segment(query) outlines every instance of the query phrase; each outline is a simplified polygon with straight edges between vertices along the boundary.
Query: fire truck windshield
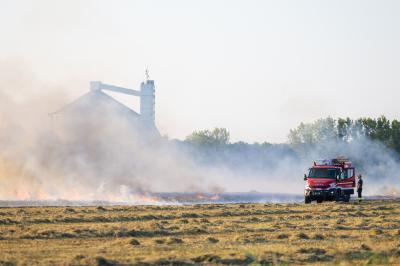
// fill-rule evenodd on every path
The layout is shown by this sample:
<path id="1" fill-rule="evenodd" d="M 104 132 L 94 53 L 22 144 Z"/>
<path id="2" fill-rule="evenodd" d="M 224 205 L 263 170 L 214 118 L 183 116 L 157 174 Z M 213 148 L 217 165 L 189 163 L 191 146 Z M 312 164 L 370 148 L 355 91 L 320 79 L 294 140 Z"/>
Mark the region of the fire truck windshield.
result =
<path id="1" fill-rule="evenodd" d="M 325 178 L 336 179 L 337 175 L 341 174 L 340 173 L 339 169 L 333 168 L 311 168 L 309 174 L 308 178 Z"/>

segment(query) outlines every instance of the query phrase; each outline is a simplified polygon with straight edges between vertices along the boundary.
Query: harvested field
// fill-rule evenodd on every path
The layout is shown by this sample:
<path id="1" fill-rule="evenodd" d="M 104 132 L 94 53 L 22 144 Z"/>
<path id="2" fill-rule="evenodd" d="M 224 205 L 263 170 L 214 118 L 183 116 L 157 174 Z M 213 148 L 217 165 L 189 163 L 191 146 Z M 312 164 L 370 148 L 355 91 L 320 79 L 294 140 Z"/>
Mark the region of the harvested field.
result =
<path id="1" fill-rule="evenodd" d="M 288 204 L 221 204 L 174 206 L 112 206 L 90 207 L 38 207 L 0 208 L 0 265 L 148 265 L 152 264 L 175 265 L 211 264 L 230 265 L 285 265 L 289 264 L 304 265 L 338 264 L 343 265 L 400 265 L 400 200 L 375 200 L 362 202 L 313 204 L 307 205 L 294 203 Z"/>

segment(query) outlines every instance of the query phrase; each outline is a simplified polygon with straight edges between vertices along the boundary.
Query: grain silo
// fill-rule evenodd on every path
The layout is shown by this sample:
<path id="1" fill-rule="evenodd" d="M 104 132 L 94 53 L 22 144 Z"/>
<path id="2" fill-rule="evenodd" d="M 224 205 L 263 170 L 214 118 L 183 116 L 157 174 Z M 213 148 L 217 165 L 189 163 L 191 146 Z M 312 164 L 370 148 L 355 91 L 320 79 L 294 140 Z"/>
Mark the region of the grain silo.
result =
<path id="1" fill-rule="evenodd" d="M 90 91 L 65 106 L 59 110 L 51 114 L 54 124 L 62 125 L 64 131 L 66 127 L 79 129 L 84 124 L 86 128 L 90 124 L 94 130 L 105 130 L 116 121 L 120 123 L 126 123 L 127 128 L 134 130 L 138 136 L 148 139 L 160 138 L 160 134 L 157 129 L 155 123 L 155 91 L 154 80 L 147 80 L 141 83 L 140 90 L 134 90 L 107 84 L 97 81 L 90 81 Z M 108 95 L 103 91 L 110 91 L 138 97 L 140 97 L 140 113 L 138 113 Z"/>

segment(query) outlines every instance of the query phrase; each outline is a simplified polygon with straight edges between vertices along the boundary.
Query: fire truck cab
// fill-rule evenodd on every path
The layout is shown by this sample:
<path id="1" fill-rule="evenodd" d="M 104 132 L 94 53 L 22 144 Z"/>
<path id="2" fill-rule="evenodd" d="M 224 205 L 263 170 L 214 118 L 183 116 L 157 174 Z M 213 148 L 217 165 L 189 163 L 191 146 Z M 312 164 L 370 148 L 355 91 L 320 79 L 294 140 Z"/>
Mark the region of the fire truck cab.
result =
<path id="1" fill-rule="evenodd" d="M 349 202 L 351 194 L 354 194 L 355 182 L 355 175 L 356 177 L 355 169 L 350 161 L 346 158 L 342 157 L 337 157 L 339 158 L 331 159 L 317 160 L 309 170 L 308 174 L 304 174 L 304 181 L 306 181 L 304 193 L 305 201 L 306 204 L 310 203 L 315 200 L 319 203 L 326 201 L 342 201 Z"/>

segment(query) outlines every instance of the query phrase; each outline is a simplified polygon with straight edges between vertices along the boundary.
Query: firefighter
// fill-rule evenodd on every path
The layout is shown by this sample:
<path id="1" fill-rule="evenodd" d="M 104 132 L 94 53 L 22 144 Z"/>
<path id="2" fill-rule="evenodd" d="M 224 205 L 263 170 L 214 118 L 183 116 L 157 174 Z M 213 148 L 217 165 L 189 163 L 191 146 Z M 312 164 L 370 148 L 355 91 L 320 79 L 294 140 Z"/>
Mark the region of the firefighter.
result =
<path id="1" fill-rule="evenodd" d="M 363 184 L 362 175 L 360 174 L 358 175 L 357 190 L 358 194 L 358 198 L 362 198 L 362 190 Z"/>

